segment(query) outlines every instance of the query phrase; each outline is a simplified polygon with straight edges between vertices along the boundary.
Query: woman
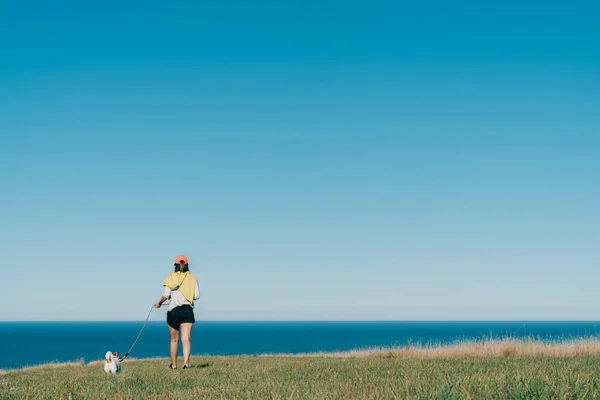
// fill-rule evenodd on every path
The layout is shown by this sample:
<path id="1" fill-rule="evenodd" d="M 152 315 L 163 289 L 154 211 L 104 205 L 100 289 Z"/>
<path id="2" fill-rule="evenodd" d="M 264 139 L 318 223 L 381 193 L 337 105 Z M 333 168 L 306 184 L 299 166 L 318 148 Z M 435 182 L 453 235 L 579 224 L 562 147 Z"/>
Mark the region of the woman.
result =
<path id="1" fill-rule="evenodd" d="M 189 368 L 189 359 L 191 351 L 191 336 L 192 326 L 195 322 L 195 318 L 193 310 L 195 300 L 199 299 L 200 295 L 199 289 L 196 278 L 189 271 L 189 266 L 187 257 L 180 255 L 175 259 L 175 270 L 165 280 L 163 284 L 163 294 L 161 298 L 154 306 L 158 309 L 167 299 L 171 299 L 167 315 L 167 322 L 170 334 L 170 352 L 171 360 L 170 369 L 177 369 L 177 358 L 179 335 L 181 330 L 181 339 L 183 350 L 183 369 Z"/>

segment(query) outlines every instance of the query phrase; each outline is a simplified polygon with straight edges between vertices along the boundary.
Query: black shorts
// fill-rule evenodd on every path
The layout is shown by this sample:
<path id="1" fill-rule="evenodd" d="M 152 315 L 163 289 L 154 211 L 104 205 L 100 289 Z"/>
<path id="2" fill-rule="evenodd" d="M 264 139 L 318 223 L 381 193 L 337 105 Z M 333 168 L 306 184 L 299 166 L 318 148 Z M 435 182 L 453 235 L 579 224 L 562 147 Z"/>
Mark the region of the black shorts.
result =
<path id="1" fill-rule="evenodd" d="M 181 323 L 195 323 L 195 318 L 192 306 L 186 305 L 175 307 L 175 308 L 167 313 L 167 324 L 174 329 L 179 330 Z"/>

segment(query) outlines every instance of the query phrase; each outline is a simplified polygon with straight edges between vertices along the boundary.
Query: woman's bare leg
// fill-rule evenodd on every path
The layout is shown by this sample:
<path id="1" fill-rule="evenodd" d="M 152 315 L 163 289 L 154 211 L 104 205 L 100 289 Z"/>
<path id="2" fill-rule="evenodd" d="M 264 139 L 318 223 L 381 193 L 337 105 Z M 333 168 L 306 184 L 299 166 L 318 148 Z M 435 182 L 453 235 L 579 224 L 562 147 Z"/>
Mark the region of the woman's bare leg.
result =
<path id="1" fill-rule="evenodd" d="M 170 326 L 168 326 L 170 335 L 170 353 L 172 364 L 175 367 L 177 364 L 178 340 L 179 342 L 179 331 L 174 329 Z"/>
<path id="2" fill-rule="evenodd" d="M 181 338 L 183 350 L 183 359 L 184 365 L 189 366 L 189 360 L 191 352 L 191 334 L 193 323 L 182 323 L 180 328 L 181 330 Z"/>

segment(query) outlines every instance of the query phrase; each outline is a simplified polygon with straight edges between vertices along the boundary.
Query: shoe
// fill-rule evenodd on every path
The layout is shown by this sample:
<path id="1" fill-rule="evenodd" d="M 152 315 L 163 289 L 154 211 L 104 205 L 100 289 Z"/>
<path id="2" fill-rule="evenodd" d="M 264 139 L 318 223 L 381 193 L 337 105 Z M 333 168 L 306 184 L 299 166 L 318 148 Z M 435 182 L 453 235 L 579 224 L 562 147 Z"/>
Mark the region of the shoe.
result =
<path id="1" fill-rule="evenodd" d="M 183 369 L 187 369 L 188 367 L 188 366 L 184 364 L 183 367 Z"/>
<path id="2" fill-rule="evenodd" d="M 170 364 L 169 367 L 171 369 L 177 369 L 177 368 L 176 364 L 174 367 L 173 364 Z M 185 366 L 184 367 L 185 369 Z"/>

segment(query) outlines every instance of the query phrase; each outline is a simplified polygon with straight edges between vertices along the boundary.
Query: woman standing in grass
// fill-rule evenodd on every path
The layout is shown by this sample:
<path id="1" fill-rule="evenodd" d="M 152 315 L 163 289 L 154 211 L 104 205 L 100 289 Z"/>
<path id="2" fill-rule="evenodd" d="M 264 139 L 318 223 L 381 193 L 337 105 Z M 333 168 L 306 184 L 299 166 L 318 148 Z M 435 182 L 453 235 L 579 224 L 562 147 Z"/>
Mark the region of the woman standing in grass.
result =
<path id="1" fill-rule="evenodd" d="M 181 339 L 183 350 L 183 369 L 188 368 L 191 351 L 191 335 L 192 327 L 195 322 L 195 318 L 193 310 L 195 300 L 199 299 L 200 295 L 197 279 L 189 272 L 189 265 L 187 257 L 180 255 L 175 259 L 175 269 L 165 280 L 163 284 L 163 294 L 161 298 L 154 306 L 158 309 L 167 299 L 171 299 L 167 315 L 167 322 L 170 334 L 170 352 L 171 360 L 170 369 L 177 369 L 177 362 L 178 344 L 180 337 L 179 333 L 181 332 Z"/>

